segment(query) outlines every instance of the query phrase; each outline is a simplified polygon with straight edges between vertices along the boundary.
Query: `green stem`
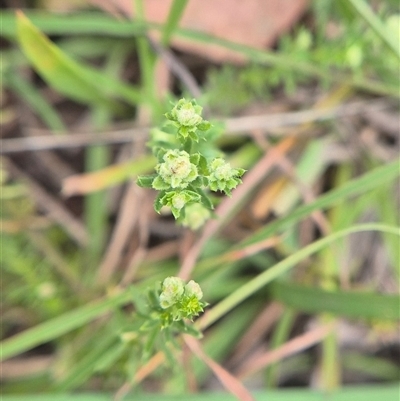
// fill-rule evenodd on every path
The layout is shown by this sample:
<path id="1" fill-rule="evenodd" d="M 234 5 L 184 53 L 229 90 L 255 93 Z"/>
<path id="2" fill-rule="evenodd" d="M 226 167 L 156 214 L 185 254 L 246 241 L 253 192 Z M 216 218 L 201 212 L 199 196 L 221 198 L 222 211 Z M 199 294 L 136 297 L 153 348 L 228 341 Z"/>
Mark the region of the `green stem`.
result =
<path id="1" fill-rule="evenodd" d="M 187 138 L 183 144 L 183 150 L 187 152 L 190 156 L 192 153 L 193 142 L 191 138 Z"/>

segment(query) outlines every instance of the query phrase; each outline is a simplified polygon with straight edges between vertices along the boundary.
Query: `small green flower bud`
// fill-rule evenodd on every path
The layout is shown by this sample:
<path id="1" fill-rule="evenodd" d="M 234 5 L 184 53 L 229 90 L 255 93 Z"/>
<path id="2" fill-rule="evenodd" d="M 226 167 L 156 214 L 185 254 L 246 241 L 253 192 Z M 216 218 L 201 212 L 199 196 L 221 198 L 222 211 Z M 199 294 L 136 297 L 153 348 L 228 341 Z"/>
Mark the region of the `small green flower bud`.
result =
<path id="1" fill-rule="evenodd" d="M 209 210 L 200 203 L 194 203 L 187 206 L 185 216 L 182 222 L 183 226 L 191 228 L 192 230 L 196 230 L 199 228 L 210 218 L 211 214 Z"/>
<path id="2" fill-rule="evenodd" d="M 312 44 L 312 37 L 310 31 L 306 30 L 307 29 L 302 29 L 298 34 L 296 40 L 296 45 L 299 50 L 305 51 L 309 50 Z"/>
<path id="3" fill-rule="evenodd" d="M 179 218 L 181 214 L 181 210 L 187 205 L 200 200 L 200 195 L 194 191 L 186 190 L 181 190 L 179 191 L 172 191 L 166 192 L 164 196 L 160 200 L 161 205 L 170 207 L 173 214 L 175 218 Z"/>
<path id="4" fill-rule="evenodd" d="M 245 170 L 232 168 L 231 165 L 221 158 L 215 158 L 210 164 L 210 176 L 208 177 L 210 189 L 214 191 L 218 191 L 219 190 L 224 192 L 228 195 L 230 195 L 232 189 L 236 188 L 237 185 L 242 182 L 240 177 L 244 174 Z"/>
<path id="5" fill-rule="evenodd" d="M 186 152 L 175 149 L 167 151 L 163 157 L 164 162 L 157 165 L 156 170 L 163 182 L 174 188 L 186 188 L 188 184 L 196 179 L 198 175 L 197 167 L 190 162 L 190 155 Z M 158 180 L 152 183 L 158 188 L 161 186 Z"/>
<path id="6" fill-rule="evenodd" d="M 183 208 L 185 206 L 186 202 L 186 198 L 183 194 L 179 193 L 177 193 L 172 197 L 171 202 L 171 206 L 179 210 Z"/>
<path id="7" fill-rule="evenodd" d="M 176 105 L 171 111 L 170 113 L 167 113 L 166 117 L 171 120 L 177 122 L 179 125 L 187 127 L 194 127 L 198 125 L 202 122 L 201 111 L 202 113 L 202 107 L 197 105 L 194 101 L 188 101 L 185 99 L 180 99 Z"/>
<path id="8" fill-rule="evenodd" d="M 181 109 L 176 110 L 176 115 L 177 121 L 180 125 L 185 126 L 195 126 L 201 123 L 202 119 L 202 117 L 198 114 L 197 114 L 195 109 L 191 103 L 187 103 L 180 108 Z"/>
<path id="9" fill-rule="evenodd" d="M 162 284 L 162 291 L 159 297 L 160 302 L 160 306 L 165 309 L 173 305 L 179 301 L 183 295 L 184 291 L 184 284 L 181 278 L 175 277 L 167 277 Z"/>
<path id="10" fill-rule="evenodd" d="M 193 140 L 198 141 L 198 136 L 195 131 L 199 130 L 204 131 L 209 129 L 211 125 L 201 117 L 202 107 L 198 105 L 195 100 L 189 101 L 185 99 L 181 99 L 171 111 L 170 113 L 166 113 L 166 118 L 170 120 L 178 129 L 178 136 L 185 140 L 189 135 Z"/>
<path id="11" fill-rule="evenodd" d="M 346 54 L 346 60 L 348 64 L 351 68 L 355 69 L 359 68 L 362 63 L 363 58 L 363 54 L 362 49 L 358 44 L 353 44 L 347 49 Z"/>
<path id="12" fill-rule="evenodd" d="M 190 296 L 192 297 L 185 296 L 181 301 L 179 305 L 179 308 L 182 316 L 189 319 L 193 319 L 193 317 L 197 316 L 202 312 L 204 311 L 204 307 L 206 304 L 202 302 L 195 296 Z"/>

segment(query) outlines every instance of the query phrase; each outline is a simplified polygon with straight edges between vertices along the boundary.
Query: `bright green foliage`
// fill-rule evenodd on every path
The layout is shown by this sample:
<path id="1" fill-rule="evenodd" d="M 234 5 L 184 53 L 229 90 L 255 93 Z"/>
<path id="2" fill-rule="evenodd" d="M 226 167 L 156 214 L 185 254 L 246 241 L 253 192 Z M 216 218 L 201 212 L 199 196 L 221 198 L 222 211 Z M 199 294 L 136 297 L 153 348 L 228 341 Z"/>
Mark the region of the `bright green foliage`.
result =
<path id="1" fill-rule="evenodd" d="M 176 334 L 183 333 L 189 334 L 201 338 L 201 333 L 190 322 L 202 312 L 207 305 L 207 302 L 202 301 L 203 293 L 198 283 L 192 280 L 186 283 L 179 277 L 170 276 L 166 278 L 153 289 L 149 290 L 147 299 L 144 303 L 143 297 L 139 296 L 135 296 L 135 305 L 139 313 L 137 316 L 140 322 L 139 329 L 142 334 L 140 341 L 140 347 L 144 359 L 148 358 L 158 349 L 163 349 L 168 356 L 170 353 L 166 347 L 174 344 L 174 339 Z"/>
<path id="2" fill-rule="evenodd" d="M 163 155 L 163 162 L 156 166 L 156 172 L 160 175 L 153 181 L 152 188 L 159 190 L 165 189 L 170 187 L 175 188 L 185 188 L 198 177 L 197 167 L 190 160 L 190 156 L 186 151 L 170 150 Z"/>
<path id="3" fill-rule="evenodd" d="M 177 277 L 167 277 L 163 282 L 161 292 L 159 296 L 160 305 L 166 312 L 162 315 L 163 321 L 163 325 L 169 325 L 171 322 L 180 321 L 186 318 L 191 320 L 202 312 L 207 303 L 201 301 L 203 294 L 199 284 L 192 280 L 190 280 L 185 286 L 183 280 Z"/>
<path id="4" fill-rule="evenodd" d="M 154 137 L 151 143 L 153 151 L 157 156 L 159 163 L 155 166 L 156 175 L 138 177 L 138 185 L 155 189 L 160 191 L 155 202 L 155 210 L 160 214 L 162 207 L 168 207 L 174 216 L 182 225 L 195 229 L 200 228 L 210 216 L 214 205 L 206 193 L 207 189 L 217 192 L 221 191 L 230 196 L 233 189 L 240 183 L 245 170 L 233 167 L 221 157 L 211 157 L 207 159 L 202 153 L 193 151 L 193 147 L 198 144 L 200 138 L 207 142 L 207 131 L 211 128 L 211 124 L 203 119 L 201 115 L 202 109 L 194 100 L 189 101 L 181 99 L 166 116 L 169 124 L 176 128 L 176 137 L 170 141 L 166 140 L 158 141 Z M 163 137 L 156 131 L 157 138 Z M 204 132 L 202 136 L 198 135 L 200 131 Z M 209 154 L 216 154 L 214 150 Z"/>
<path id="5" fill-rule="evenodd" d="M 198 105 L 195 100 L 187 101 L 184 99 L 180 99 L 174 108 L 170 112 L 165 114 L 166 118 L 171 121 L 172 124 L 177 127 L 180 139 L 186 140 L 188 137 L 198 142 L 199 138 L 196 130 L 205 131 L 210 130 L 211 124 L 207 121 L 203 120 L 201 116 L 202 111 L 202 107 Z"/>
<path id="6" fill-rule="evenodd" d="M 240 177 L 244 174 L 245 170 L 243 169 L 235 169 L 231 167 L 229 163 L 225 162 L 223 158 L 215 158 L 210 165 L 210 176 L 208 177 L 210 189 L 214 191 L 222 191 L 229 195 L 231 194 L 231 190 L 235 188 L 241 182 Z"/>

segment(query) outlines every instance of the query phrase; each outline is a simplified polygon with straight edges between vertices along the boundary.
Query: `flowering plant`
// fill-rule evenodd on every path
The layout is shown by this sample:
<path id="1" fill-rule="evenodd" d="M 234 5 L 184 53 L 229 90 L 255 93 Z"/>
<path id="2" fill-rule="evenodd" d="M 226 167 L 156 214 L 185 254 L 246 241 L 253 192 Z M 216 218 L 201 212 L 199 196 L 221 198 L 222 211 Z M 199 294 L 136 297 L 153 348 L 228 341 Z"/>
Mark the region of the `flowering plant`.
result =
<path id="1" fill-rule="evenodd" d="M 170 276 L 164 279 L 163 283 L 158 283 L 155 288 L 149 289 L 147 301 L 137 294 L 134 295 L 134 303 L 139 318 L 139 322 L 138 330 L 146 335 L 141 337 L 146 340 L 141 348 L 144 359 L 150 358 L 156 348 L 160 348 L 169 353 L 168 344 L 174 344 L 175 338 L 175 334 L 184 333 L 200 338 L 203 335 L 192 324 L 193 319 L 203 312 L 205 308 L 208 304 L 202 300 L 203 293 L 198 283 L 193 280 L 186 283 L 179 277 Z M 125 338 L 130 338 L 129 331 L 123 334 Z"/>
<path id="2" fill-rule="evenodd" d="M 240 168 L 234 168 L 221 157 L 206 158 L 200 151 L 193 151 L 194 146 L 201 140 L 207 140 L 205 133 L 211 129 L 211 124 L 201 117 L 202 107 L 198 105 L 195 100 L 180 99 L 170 112 L 165 114 L 169 124 L 176 128 L 175 142 L 165 142 L 159 146 L 154 142 L 152 148 L 158 159 L 158 163 L 155 168 L 156 174 L 138 177 L 137 182 L 139 186 L 152 188 L 159 191 L 154 206 L 156 211 L 160 214 L 162 207 L 168 207 L 178 222 L 193 229 L 199 228 L 211 215 L 214 205 L 207 193 L 207 189 L 215 192 L 221 191 L 230 196 L 233 189 L 240 183 L 245 170 Z M 173 147 L 168 150 L 165 145 Z"/>

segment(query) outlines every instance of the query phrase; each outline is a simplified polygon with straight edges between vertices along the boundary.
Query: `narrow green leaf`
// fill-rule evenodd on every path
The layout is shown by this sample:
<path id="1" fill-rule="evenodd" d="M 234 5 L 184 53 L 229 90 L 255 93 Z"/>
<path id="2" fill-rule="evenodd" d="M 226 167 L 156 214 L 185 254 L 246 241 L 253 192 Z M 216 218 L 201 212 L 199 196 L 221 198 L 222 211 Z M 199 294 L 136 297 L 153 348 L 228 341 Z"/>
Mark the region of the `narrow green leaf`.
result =
<path id="1" fill-rule="evenodd" d="M 82 65 L 70 58 L 65 54 L 34 26 L 22 12 L 17 11 L 17 35 L 19 43 L 26 56 L 38 72 L 49 85 L 65 95 L 79 102 L 100 105 L 105 105 L 110 106 L 112 104 L 111 96 L 118 96 L 131 103 L 135 104 L 139 102 L 141 98 L 138 90 L 122 83 L 97 70 Z"/>
<path id="2" fill-rule="evenodd" d="M 138 185 L 138 186 L 146 188 L 151 188 L 153 182 L 156 177 L 156 175 L 151 175 L 147 176 L 138 176 L 136 181 Z"/>
<path id="3" fill-rule="evenodd" d="M 331 292 L 312 287 L 308 287 L 292 283 L 284 282 L 275 282 L 270 286 L 271 295 L 277 300 L 297 310 L 310 313 L 320 313 L 327 312 L 336 315 L 349 317 L 359 319 L 375 319 L 400 320 L 400 296 L 396 295 L 384 295 L 373 293 L 353 291 L 335 291 Z"/>
<path id="4" fill-rule="evenodd" d="M 378 187 L 393 180 L 400 175 L 400 165 L 398 160 L 377 168 L 367 173 L 362 176 L 349 181 L 345 184 L 322 195 L 314 202 L 301 206 L 296 209 L 287 216 L 276 220 L 252 235 L 242 242 L 238 247 L 245 246 L 256 243 L 267 238 L 277 232 L 285 230 L 309 215 L 314 211 L 320 209 L 325 209 L 334 206 L 344 199 L 359 195 Z"/>
<path id="5" fill-rule="evenodd" d="M 262 392 L 255 392 L 254 396 L 257 401 L 356 401 L 397 400 L 399 393 L 399 387 L 396 383 L 395 385 L 380 385 L 358 386 L 345 387 L 329 394 L 325 392 L 303 388 Z M 145 401 L 234 401 L 238 399 L 232 395 L 227 393 L 217 392 L 205 392 L 198 394 L 176 394 L 170 395 L 162 394 L 145 394 L 141 393 L 125 397 L 123 401 L 131 401 L 139 399 Z M 113 398 L 108 394 L 91 393 L 77 394 L 44 394 L 35 395 L 33 394 L 27 395 L 3 396 L 2 401 L 109 401 Z"/>
<path id="6" fill-rule="evenodd" d="M 74 366 L 69 369 L 66 378 L 56 385 L 55 388 L 57 391 L 61 392 L 76 388 L 90 378 L 94 371 L 103 354 L 112 346 L 116 339 L 114 336 L 107 335 L 103 330 L 104 337 L 97 340 L 96 344 L 91 347 L 81 360 L 74 364 Z"/>
<path id="7" fill-rule="evenodd" d="M 47 126 L 50 129 L 56 133 L 60 133 L 66 130 L 64 123 L 56 111 L 47 101 L 37 89 L 31 84 L 15 73 L 15 71 L 11 71 L 3 76 L 5 84 L 9 86 L 24 101 L 28 104 L 31 109 L 34 110 Z"/>
<path id="8" fill-rule="evenodd" d="M 188 2 L 188 0 L 174 0 L 172 5 L 170 9 L 168 17 L 163 29 L 161 41 L 162 45 L 166 47 L 169 43 L 174 32 L 177 27 L 185 9 Z"/>
<path id="9" fill-rule="evenodd" d="M 208 196 L 201 188 L 198 188 L 194 189 L 193 187 L 193 190 L 199 194 L 201 198 L 201 204 L 205 207 L 211 210 L 215 209 L 214 208 L 214 206 L 211 200 Z"/>
<path id="10" fill-rule="evenodd" d="M 242 286 L 208 311 L 199 321 L 199 326 L 202 330 L 206 328 L 246 299 L 253 294 L 280 276 L 287 272 L 298 263 L 307 257 L 319 251 L 331 243 L 352 233 L 367 231 L 376 231 L 393 234 L 400 236 L 400 228 L 388 226 L 380 224 L 364 224 L 351 227 L 331 234 L 303 248 L 257 276 Z"/>
<path id="11" fill-rule="evenodd" d="M 161 201 L 163 197 L 164 197 L 166 192 L 162 190 L 162 191 L 159 192 L 154 202 L 154 208 L 157 213 L 160 213 L 162 208 L 164 205 L 165 204 Z"/>
<path id="12" fill-rule="evenodd" d="M 45 322 L 3 341 L 0 343 L 1 353 L 0 360 L 4 360 L 21 353 L 29 349 L 46 342 L 88 323 L 99 316 L 129 301 L 130 297 L 129 289 L 124 291 L 111 297 L 96 302 L 92 302 L 81 307 Z"/>
<path id="13" fill-rule="evenodd" d="M 399 98 L 399 89 L 361 77 L 353 77 L 345 73 L 333 73 L 308 63 L 295 61 L 288 55 L 256 49 L 197 31 L 186 29 L 176 28 L 176 34 L 186 39 L 204 43 L 209 43 L 229 49 L 244 55 L 250 60 L 258 63 L 279 66 L 311 76 L 322 78 L 331 81 L 346 83 L 374 93 L 390 95 Z M 120 21 L 100 13 L 82 13 L 66 18 L 62 16 L 30 11 L 29 15 L 33 22 L 45 32 L 49 34 L 62 34 L 79 35 L 83 34 L 106 35 L 121 37 L 132 37 L 146 32 L 148 28 L 162 29 L 162 25 L 140 21 Z M 14 13 L 1 12 L 3 36 L 14 37 L 16 29 Z"/>

